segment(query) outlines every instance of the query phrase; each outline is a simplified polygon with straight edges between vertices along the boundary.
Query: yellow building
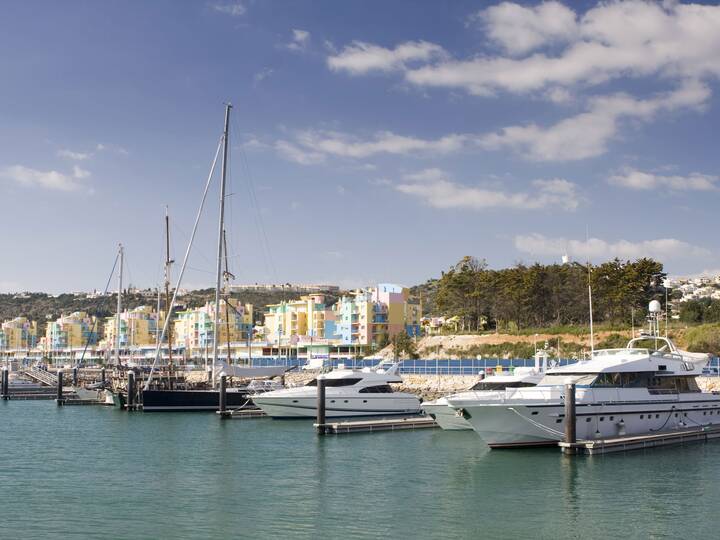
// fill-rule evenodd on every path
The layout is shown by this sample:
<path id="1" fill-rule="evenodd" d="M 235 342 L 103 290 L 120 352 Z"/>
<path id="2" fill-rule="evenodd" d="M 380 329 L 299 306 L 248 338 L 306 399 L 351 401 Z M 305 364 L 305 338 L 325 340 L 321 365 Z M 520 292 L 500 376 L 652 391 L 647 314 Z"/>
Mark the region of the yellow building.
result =
<path id="1" fill-rule="evenodd" d="M 298 300 L 269 305 L 264 315 L 265 319 L 264 326 L 266 339 L 271 343 L 285 342 L 294 336 L 301 337 L 315 337 L 322 338 L 326 337 L 326 321 L 332 312 L 325 304 L 325 297 L 321 294 L 303 296 Z"/>
<path id="2" fill-rule="evenodd" d="M 177 317 L 174 322 L 174 328 L 173 343 L 188 350 L 199 349 L 204 349 L 212 346 L 214 337 L 215 302 L 208 302 L 202 307 L 177 313 Z M 220 326 L 218 334 L 218 341 L 221 345 L 230 342 L 245 342 L 252 338 L 253 318 L 253 304 L 241 304 L 235 299 L 230 299 L 227 307 L 224 299 L 220 301 Z"/>
<path id="3" fill-rule="evenodd" d="M 30 349 L 36 346 L 37 342 L 37 322 L 31 321 L 24 317 L 15 317 L 17 318 L 3 322 L 0 328 L 0 350 L 17 350 Z"/>
<path id="4" fill-rule="evenodd" d="M 50 350 L 54 350 L 66 348 L 76 348 L 85 346 L 87 344 L 92 345 L 97 344 L 97 339 L 98 335 L 96 322 L 96 317 L 90 316 L 85 312 L 75 312 L 67 316 L 63 315 L 54 322 L 48 322 L 46 330 L 45 343 L 46 347 Z"/>
<path id="5" fill-rule="evenodd" d="M 131 310 L 124 311 L 120 317 L 120 348 L 152 345 L 156 344 L 158 328 L 162 331 L 162 326 L 164 322 L 164 313 L 157 314 L 150 306 L 140 306 Z M 116 325 L 116 316 L 105 318 L 104 329 L 104 338 L 101 345 L 112 350 L 116 343 L 115 329 Z"/>

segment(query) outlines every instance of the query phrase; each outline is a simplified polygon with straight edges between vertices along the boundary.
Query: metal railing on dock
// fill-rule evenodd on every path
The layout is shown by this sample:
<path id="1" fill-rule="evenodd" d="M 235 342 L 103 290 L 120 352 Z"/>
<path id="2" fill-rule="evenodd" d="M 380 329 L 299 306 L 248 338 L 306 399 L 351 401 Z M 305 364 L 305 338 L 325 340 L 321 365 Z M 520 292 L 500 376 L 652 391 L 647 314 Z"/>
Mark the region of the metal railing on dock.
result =
<path id="1" fill-rule="evenodd" d="M 651 448 L 695 442 L 706 442 L 713 439 L 720 438 L 720 426 L 700 426 L 669 432 L 644 434 L 592 440 L 580 440 L 574 443 L 564 442 L 557 443 L 565 454 L 582 454 L 593 455 Z"/>
<path id="2" fill-rule="evenodd" d="M 344 434 L 368 432 L 409 430 L 435 428 L 439 428 L 439 425 L 430 417 L 420 416 L 400 418 L 334 422 L 329 422 L 322 424 L 313 424 L 316 429 L 322 429 L 325 434 Z"/>

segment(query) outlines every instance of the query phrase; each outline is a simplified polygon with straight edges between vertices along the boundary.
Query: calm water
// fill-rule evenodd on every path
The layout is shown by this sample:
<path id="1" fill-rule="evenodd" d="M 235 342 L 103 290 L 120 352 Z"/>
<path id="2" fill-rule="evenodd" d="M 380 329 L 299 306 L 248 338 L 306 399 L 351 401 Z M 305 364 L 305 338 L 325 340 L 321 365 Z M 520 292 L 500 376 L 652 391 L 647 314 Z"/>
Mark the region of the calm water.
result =
<path id="1" fill-rule="evenodd" d="M 130 414 L 99 407 L 56 407 L 54 402 L 17 402 L 0 402 L 0 538 L 372 538 L 717 538 L 720 512 L 720 442 L 589 458 L 565 458 L 553 449 L 534 451 L 488 451 L 473 432 L 448 433 L 438 430 L 317 437 L 308 421 L 243 420 L 222 421 L 211 414 Z"/>

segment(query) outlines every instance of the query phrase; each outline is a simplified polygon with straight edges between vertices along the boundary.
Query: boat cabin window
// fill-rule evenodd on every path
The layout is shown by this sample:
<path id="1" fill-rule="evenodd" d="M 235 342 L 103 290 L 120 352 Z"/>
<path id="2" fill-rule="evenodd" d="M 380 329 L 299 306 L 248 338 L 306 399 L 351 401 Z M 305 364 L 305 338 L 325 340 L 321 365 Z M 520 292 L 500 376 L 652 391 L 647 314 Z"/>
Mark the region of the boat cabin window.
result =
<path id="1" fill-rule="evenodd" d="M 510 382 L 485 382 L 481 381 L 472 386 L 469 390 L 503 390 L 506 388 L 511 388 L 528 387 L 535 386 L 534 383 L 518 381 Z"/>
<path id="2" fill-rule="evenodd" d="M 579 386 L 587 386 L 591 385 L 598 375 L 594 373 L 558 373 L 554 374 L 546 374 L 537 386 L 550 386 L 563 385 L 569 382 L 571 382 Z"/>
<path id="3" fill-rule="evenodd" d="M 594 387 L 607 388 L 611 387 L 616 388 L 643 388 L 647 387 L 652 373 L 648 372 L 624 372 L 622 373 L 600 373 L 592 386 Z"/>
<path id="4" fill-rule="evenodd" d="M 359 390 L 359 393 L 392 393 L 393 391 L 389 384 L 385 384 L 383 385 L 379 385 L 366 387 Z"/>
<path id="5" fill-rule="evenodd" d="M 647 388 L 651 394 L 663 394 L 688 393 L 701 392 L 693 376 L 691 377 L 658 376 L 653 372 L 625 372 L 621 373 L 600 373 L 595 381 L 592 385 L 593 388 Z"/>
<path id="6" fill-rule="evenodd" d="M 351 386 L 361 381 L 361 378 L 343 378 L 341 379 L 325 379 L 325 387 L 336 387 Z M 307 383 L 306 386 L 317 386 L 317 379 L 313 379 L 313 380 Z"/>

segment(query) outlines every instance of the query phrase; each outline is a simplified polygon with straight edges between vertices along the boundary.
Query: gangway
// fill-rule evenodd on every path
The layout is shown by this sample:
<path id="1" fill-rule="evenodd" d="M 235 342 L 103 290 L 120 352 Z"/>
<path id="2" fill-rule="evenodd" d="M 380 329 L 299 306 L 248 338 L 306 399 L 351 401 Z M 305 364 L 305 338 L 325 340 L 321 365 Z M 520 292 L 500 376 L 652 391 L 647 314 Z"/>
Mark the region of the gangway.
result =
<path id="1" fill-rule="evenodd" d="M 28 370 L 23 373 L 28 377 L 42 384 L 53 387 L 56 387 L 58 382 L 57 376 L 47 371 L 41 369 L 34 367 Z"/>

